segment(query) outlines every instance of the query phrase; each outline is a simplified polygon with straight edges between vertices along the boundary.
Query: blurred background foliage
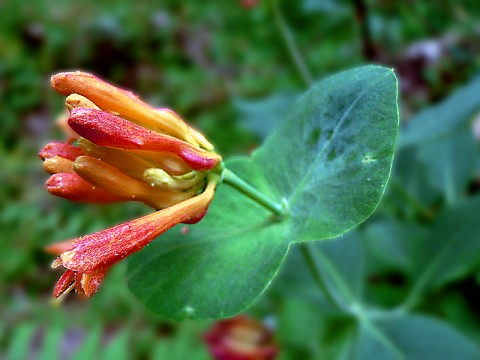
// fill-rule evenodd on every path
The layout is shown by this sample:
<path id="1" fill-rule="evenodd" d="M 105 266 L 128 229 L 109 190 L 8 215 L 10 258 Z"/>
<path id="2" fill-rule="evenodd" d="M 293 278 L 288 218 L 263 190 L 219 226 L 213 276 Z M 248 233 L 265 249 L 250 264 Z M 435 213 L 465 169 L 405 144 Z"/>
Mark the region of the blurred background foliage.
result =
<path id="1" fill-rule="evenodd" d="M 252 0 L 197 2 L 128 0 L 74 2 L 66 0 L 3 0 L 0 4 L 0 182 L 0 359 L 106 358 L 208 359 L 207 351 L 200 338 L 212 321 L 172 324 L 146 311 L 130 294 L 125 284 L 125 264 L 117 264 L 96 296 L 88 301 L 72 296 L 59 308 L 50 304 L 51 291 L 58 274 L 48 268 L 52 258 L 41 250 L 46 244 L 102 229 L 148 211 L 138 204 L 107 206 L 75 204 L 49 196 L 42 185 L 47 177 L 36 154 L 49 140 L 62 138 L 53 121 L 63 108 L 63 98 L 50 90 L 49 75 L 59 71 L 77 69 L 87 70 L 137 93 L 154 105 L 171 107 L 206 133 L 224 156 L 250 152 L 285 114 L 291 102 L 306 86 L 290 55 L 277 25 L 282 14 L 306 63 L 307 76 L 315 80 L 344 69 L 370 62 L 394 67 L 401 83 L 401 118 L 409 122 L 400 138 L 400 149 L 390 190 L 374 218 L 348 237 L 359 237 L 355 257 L 366 263 L 365 278 L 355 278 L 356 286 L 368 288 L 366 299 L 386 308 L 400 304 L 425 271 L 428 276 L 408 305 L 416 311 L 434 316 L 452 324 L 468 340 L 480 343 L 480 261 L 477 189 L 480 158 L 472 124 L 480 102 L 480 80 L 471 81 L 480 70 L 480 4 L 476 1 L 305 0 L 277 2 L 281 13 L 272 10 L 272 1 Z M 351 328 L 345 319 L 327 315 L 328 307 L 293 252 L 280 277 L 249 313 L 275 327 L 283 359 L 339 359 Z M 355 274 L 354 262 L 344 264 L 338 259 L 346 274 Z M 443 102 L 455 90 L 460 92 Z M 434 267 L 425 261 L 434 258 Z M 441 104 L 422 112 L 432 104 Z"/>

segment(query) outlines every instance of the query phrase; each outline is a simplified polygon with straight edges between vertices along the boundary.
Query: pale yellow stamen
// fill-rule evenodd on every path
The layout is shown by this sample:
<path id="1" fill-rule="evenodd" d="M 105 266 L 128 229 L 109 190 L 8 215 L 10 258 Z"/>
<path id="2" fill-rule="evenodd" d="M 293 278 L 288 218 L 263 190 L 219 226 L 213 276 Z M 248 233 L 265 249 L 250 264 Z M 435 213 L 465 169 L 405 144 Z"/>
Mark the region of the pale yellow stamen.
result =
<path id="1" fill-rule="evenodd" d="M 60 258 L 56 258 L 52 263 L 52 266 L 51 264 L 52 269 L 55 269 L 63 265 L 62 259 L 59 257 Z"/>
<path id="2" fill-rule="evenodd" d="M 75 286 L 75 282 L 73 282 L 66 290 L 61 293 L 58 297 L 51 300 L 51 304 L 56 307 L 60 306 L 64 301 L 67 295 L 74 290 Z"/>
<path id="3" fill-rule="evenodd" d="M 206 174 L 193 171 L 184 175 L 176 176 L 170 175 L 162 169 L 156 168 L 145 169 L 143 176 L 145 182 L 159 186 L 166 189 L 175 190 L 186 190 L 192 188 L 200 182 L 203 184 L 203 180 Z"/>

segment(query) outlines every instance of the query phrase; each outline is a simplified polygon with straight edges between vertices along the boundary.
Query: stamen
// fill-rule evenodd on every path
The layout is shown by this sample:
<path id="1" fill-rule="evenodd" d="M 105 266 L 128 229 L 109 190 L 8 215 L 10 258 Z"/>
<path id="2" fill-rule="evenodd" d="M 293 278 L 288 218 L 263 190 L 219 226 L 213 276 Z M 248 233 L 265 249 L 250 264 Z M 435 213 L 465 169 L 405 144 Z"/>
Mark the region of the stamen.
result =
<path id="1" fill-rule="evenodd" d="M 156 168 L 145 169 L 143 176 L 144 180 L 148 183 L 156 185 L 166 189 L 175 190 L 186 190 L 192 188 L 204 179 L 205 174 L 194 171 L 180 176 L 174 176 L 170 175 L 162 169 Z"/>
<path id="2" fill-rule="evenodd" d="M 67 288 L 62 293 L 55 297 L 51 300 L 52 305 L 56 306 L 60 306 L 65 300 L 68 294 L 74 290 L 75 286 L 75 282 L 71 282 L 73 283 Z"/>

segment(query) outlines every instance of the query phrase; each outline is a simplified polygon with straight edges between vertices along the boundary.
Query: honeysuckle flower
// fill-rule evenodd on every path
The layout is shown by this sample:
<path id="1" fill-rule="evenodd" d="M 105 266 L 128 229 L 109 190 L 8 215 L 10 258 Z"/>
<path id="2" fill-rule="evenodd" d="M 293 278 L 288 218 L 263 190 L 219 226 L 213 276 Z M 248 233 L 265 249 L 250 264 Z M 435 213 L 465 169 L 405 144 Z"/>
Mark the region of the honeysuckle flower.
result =
<path id="1" fill-rule="evenodd" d="M 276 358 L 279 349 L 275 342 L 272 331 L 263 324 L 251 318 L 244 316 L 236 316 L 236 317 L 219 321 L 205 334 L 204 338 L 212 356 L 216 360 L 272 360 Z"/>
<path id="2" fill-rule="evenodd" d="M 68 141 L 48 143 L 39 153 L 45 170 L 53 175 L 46 182 L 47 190 L 52 194 L 74 201 L 104 203 L 124 201 L 140 201 L 157 210 L 151 214 L 96 233 L 49 246 L 46 250 L 58 256 L 53 264 L 54 268 L 62 266 L 66 269 L 55 287 L 54 298 L 73 289 L 88 296 L 95 293 L 110 267 L 115 263 L 139 250 L 168 229 L 180 223 L 195 223 L 204 216 L 213 197 L 221 161 L 221 157 L 213 151 L 213 146 L 198 132 L 187 124 L 175 113 L 168 109 L 156 109 L 144 103 L 132 93 L 115 87 L 92 75 L 80 72 L 56 74 L 52 78 L 52 87 L 66 96 L 67 115 L 60 118 L 59 123 L 68 135 Z"/>

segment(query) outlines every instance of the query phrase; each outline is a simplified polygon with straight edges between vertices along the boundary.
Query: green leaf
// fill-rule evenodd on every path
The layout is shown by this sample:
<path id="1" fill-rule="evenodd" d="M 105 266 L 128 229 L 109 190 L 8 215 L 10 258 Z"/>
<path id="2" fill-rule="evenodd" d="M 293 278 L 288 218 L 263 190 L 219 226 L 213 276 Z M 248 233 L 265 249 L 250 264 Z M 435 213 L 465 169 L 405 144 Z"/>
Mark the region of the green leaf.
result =
<path id="1" fill-rule="evenodd" d="M 385 208 L 385 206 L 390 206 L 394 208 L 394 214 L 398 214 L 398 212 L 405 213 L 406 218 L 416 218 L 419 214 L 427 218 L 434 214 L 426 214 L 428 207 L 438 200 L 440 196 L 439 192 L 431 187 L 426 177 L 426 172 L 425 165 L 418 160 L 418 148 L 409 147 L 400 149 L 396 154 L 393 172 L 389 184 L 389 188 L 383 199 L 381 208 Z"/>
<path id="2" fill-rule="evenodd" d="M 390 174 L 398 125 L 397 92 L 396 78 L 391 70 L 376 66 L 366 66 L 341 73 L 324 80 L 310 90 L 296 102 L 287 122 L 269 137 L 266 142 L 253 156 L 273 192 L 274 199 L 288 201 L 291 223 L 289 237 L 294 241 L 316 240 L 336 237 L 364 221 L 374 210 L 383 194 Z"/>
<path id="3" fill-rule="evenodd" d="M 309 303 L 314 303 L 321 307 L 324 311 L 338 313 L 337 309 L 333 308 L 326 298 L 324 293 L 317 287 L 311 271 L 306 263 L 299 246 L 292 246 L 290 251 L 275 280 L 268 291 L 268 296 L 272 298 L 272 301 L 280 301 L 286 298 L 300 299 Z"/>
<path id="4" fill-rule="evenodd" d="M 257 100 L 248 100 L 240 98 L 236 98 L 233 104 L 239 113 L 240 115 L 241 123 L 262 139 L 266 138 L 280 123 L 280 121 L 289 110 L 292 104 L 297 97 L 299 93 L 289 92 L 280 92 L 263 99 Z"/>
<path id="5" fill-rule="evenodd" d="M 276 329 L 276 335 L 281 345 L 281 360 L 295 360 L 300 359 L 304 360 L 325 359 L 342 359 L 341 355 L 352 340 L 353 329 L 355 331 L 355 324 L 353 320 L 343 317 L 330 317 L 325 315 L 316 305 L 299 300 L 293 300 L 288 298 L 283 300 L 279 306 L 275 329 Z"/>
<path id="6" fill-rule="evenodd" d="M 316 266 L 322 278 L 322 282 L 332 297 L 332 301 L 339 306 L 346 312 L 354 311 L 362 303 L 363 287 L 365 272 L 365 255 L 359 238 L 357 232 L 352 232 L 344 236 L 319 243 L 309 244 L 304 244 L 311 249 L 312 255 L 315 260 Z"/>
<path id="7" fill-rule="evenodd" d="M 448 282 L 462 277 L 476 268 L 480 259 L 480 229 L 478 225 L 478 215 L 480 211 L 480 196 L 476 196 L 447 209 L 436 218 L 431 235 L 416 249 L 417 261 L 413 264 L 412 273 L 417 274 L 417 281 L 407 303 L 409 307 L 415 305 L 424 291 L 430 288 L 438 287 Z"/>
<path id="8" fill-rule="evenodd" d="M 399 270 L 410 275 L 412 279 L 416 279 L 417 275 L 414 264 L 418 262 L 423 254 L 419 254 L 419 250 L 425 242 L 430 236 L 429 228 L 413 222 L 404 222 L 388 219 L 384 219 L 374 222 L 369 222 L 362 233 L 364 241 L 369 257 L 368 265 L 371 271 L 384 271 Z"/>
<path id="9" fill-rule="evenodd" d="M 427 180 L 432 187 L 441 192 L 448 203 L 453 204 L 464 195 L 468 183 L 472 180 L 475 168 L 476 156 L 476 144 L 471 129 L 466 127 L 462 127 L 443 137 L 420 146 L 418 150 L 418 159 L 425 166 Z"/>
<path id="10" fill-rule="evenodd" d="M 360 360 L 380 359 L 385 360 L 425 360 L 478 359 L 480 355 L 479 349 L 468 339 L 448 324 L 432 318 L 421 316 L 412 316 L 392 316 L 373 321 L 366 319 L 359 323 L 358 337 L 355 345 L 352 350 L 352 358 Z"/>
<path id="11" fill-rule="evenodd" d="M 284 198 L 288 203 L 288 215 L 280 220 L 274 220 L 268 210 L 226 185 L 220 185 L 206 217 L 198 225 L 174 228 L 129 261 L 129 285 L 133 293 L 153 311 L 171 319 L 227 317 L 236 314 L 251 304 L 265 289 L 275 276 L 292 242 L 324 239 L 342 234 L 367 218 L 376 207 L 384 191 L 390 172 L 398 123 L 396 79 L 391 70 L 374 66 L 368 66 L 342 73 L 324 80 L 310 90 L 296 102 L 290 117 L 251 158 L 242 158 L 226 163 L 227 167 L 274 201 L 280 203 Z"/>
<path id="12" fill-rule="evenodd" d="M 478 95 L 480 92 L 480 77 L 477 77 L 467 85 L 457 91 L 438 105 L 428 108 L 409 120 L 407 126 L 401 131 L 399 141 L 399 147 L 418 145 L 445 135 L 471 120 L 471 119 L 480 108 L 480 98 Z"/>

